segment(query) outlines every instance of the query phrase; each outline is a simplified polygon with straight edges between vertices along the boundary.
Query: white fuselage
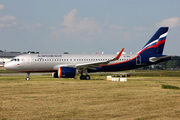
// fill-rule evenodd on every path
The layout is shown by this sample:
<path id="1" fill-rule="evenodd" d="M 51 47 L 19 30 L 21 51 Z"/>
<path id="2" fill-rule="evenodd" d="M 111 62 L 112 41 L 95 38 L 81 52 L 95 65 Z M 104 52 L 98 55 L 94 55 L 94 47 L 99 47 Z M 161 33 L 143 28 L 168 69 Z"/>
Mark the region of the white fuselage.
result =
<path id="1" fill-rule="evenodd" d="M 34 72 L 41 71 L 50 71 L 57 70 L 59 66 L 65 66 L 74 67 L 78 64 L 94 63 L 98 62 L 107 61 L 114 58 L 117 55 L 115 54 L 24 54 L 26 55 L 21 55 L 17 56 L 14 58 L 8 63 L 4 66 L 9 70 L 16 71 L 36 71 Z M 117 60 L 109 63 L 109 64 L 118 63 L 126 61 L 128 61 L 133 58 L 137 56 L 137 54 L 122 54 L 120 58 Z"/>

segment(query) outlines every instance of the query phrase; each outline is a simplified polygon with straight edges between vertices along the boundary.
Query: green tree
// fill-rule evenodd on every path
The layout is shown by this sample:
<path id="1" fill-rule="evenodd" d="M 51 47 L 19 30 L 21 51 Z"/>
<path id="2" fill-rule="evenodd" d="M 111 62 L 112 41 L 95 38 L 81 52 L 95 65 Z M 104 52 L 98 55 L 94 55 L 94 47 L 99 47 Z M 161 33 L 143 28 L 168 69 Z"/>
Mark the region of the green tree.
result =
<path id="1" fill-rule="evenodd" d="M 179 61 L 177 60 L 173 60 L 173 65 L 172 66 L 173 68 L 177 68 L 177 67 L 179 63 Z"/>
<path id="2" fill-rule="evenodd" d="M 166 66 L 166 68 L 172 68 L 172 60 L 168 60 L 170 61 L 167 61 Z"/>

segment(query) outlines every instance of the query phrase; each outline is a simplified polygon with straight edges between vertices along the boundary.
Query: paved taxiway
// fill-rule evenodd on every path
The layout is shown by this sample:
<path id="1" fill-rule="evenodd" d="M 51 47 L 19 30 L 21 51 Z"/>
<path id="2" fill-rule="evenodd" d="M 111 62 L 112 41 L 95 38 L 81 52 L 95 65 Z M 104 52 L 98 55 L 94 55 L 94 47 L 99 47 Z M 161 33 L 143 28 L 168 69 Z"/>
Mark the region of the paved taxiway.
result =
<path id="1" fill-rule="evenodd" d="M 26 73 L 0 73 L 0 76 L 26 76 L 28 74 Z M 30 73 L 31 77 L 33 75 L 37 76 L 40 75 L 38 76 L 43 75 L 48 75 L 46 74 L 50 75 L 52 73 Z"/>

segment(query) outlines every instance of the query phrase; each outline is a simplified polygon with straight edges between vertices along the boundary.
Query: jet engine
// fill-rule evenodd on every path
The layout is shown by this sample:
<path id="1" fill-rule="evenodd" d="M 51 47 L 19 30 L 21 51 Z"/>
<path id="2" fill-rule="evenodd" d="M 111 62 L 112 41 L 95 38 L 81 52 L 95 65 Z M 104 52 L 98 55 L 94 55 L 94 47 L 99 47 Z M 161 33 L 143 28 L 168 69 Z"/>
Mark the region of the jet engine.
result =
<path id="1" fill-rule="evenodd" d="M 59 67 L 57 72 L 52 73 L 52 77 L 57 78 L 74 78 L 76 73 L 76 69 L 72 67 Z"/>

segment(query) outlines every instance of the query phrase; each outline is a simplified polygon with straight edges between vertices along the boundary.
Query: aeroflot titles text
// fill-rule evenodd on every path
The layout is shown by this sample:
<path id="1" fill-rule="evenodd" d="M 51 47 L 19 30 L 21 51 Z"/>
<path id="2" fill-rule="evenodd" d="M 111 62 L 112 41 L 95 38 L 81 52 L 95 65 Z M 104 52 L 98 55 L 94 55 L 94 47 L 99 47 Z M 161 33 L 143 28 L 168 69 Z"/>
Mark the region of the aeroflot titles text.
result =
<path id="1" fill-rule="evenodd" d="M 38 57 L 62 57 L 62 55 L 38 55 Z"/>

